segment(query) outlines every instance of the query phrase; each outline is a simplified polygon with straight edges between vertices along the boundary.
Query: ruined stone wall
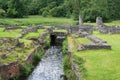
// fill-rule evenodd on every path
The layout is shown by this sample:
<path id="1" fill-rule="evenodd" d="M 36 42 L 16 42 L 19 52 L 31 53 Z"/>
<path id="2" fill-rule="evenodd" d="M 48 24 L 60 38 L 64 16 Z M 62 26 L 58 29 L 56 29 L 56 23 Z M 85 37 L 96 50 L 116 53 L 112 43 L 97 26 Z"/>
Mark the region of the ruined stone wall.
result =
<path id="1" fill-rule="evenodd" d="M 92 50 L 93 49 L 111 49 L 111 46 L 107 44 L 100 44 L 102 45 L 98 44 L 82 44 L 82 47 L 84 47 L 84 49 Z"/>
<path id="2" fill-rule="evenodd" d="M 107 34 L 120 34 L 120 27 L 116 27 L 112 26 L 114 27 L 107 26 L 103 26 L 105 27 L 101 27 L 99 30 L 100 33 Z"/>
<path id="3" fill-rule="evenodd" d="M 79 46 L 78 47 L 78 51 L 84 50 L 88 50 L 99 49 L 111 49 L 111 45 L 108 44 L 107 41 L 105 41 L 95 36 L 90 35 L 85 37 L 90 40 L 92 43 L 90 44 L 82 44 Z"/>

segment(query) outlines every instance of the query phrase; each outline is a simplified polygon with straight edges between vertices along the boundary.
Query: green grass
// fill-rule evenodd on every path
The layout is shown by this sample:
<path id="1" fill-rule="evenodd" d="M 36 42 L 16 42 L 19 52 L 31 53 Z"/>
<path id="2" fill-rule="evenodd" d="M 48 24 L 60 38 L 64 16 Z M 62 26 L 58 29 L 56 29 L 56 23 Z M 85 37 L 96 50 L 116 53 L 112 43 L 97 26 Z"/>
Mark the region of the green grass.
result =
<path id="1" fill-rule="evenodd" d="M 99 34 L 98 32 L 94 32 L 94 35 L 105 40 L 112 46 L 112 50 L 90 50 L 78 52 L 73 53 L 76 55 L 77 55 L 77 56 L 82 58 L 86 61 L 84 65 L 87 70 L 84 74 L 83 78 L 81 79 L 84 80 L 120 80 L 120 44 L 119 39 L 120 41 L 120 35 L 116 34 L 112 35 L 106 34 L 107 35 L 103 34 Z"/>
<path id="2" fill-rule="evenodd" d="M 53 32 L 62 32 L 67 33 L 67 30 L 53 30 Z"/>
<path id="3" fill-rule="evenodd" d="M 75 39 L 78 44 L 91 44 L 92 42 L 86 38 L 77 38 Z"/>
<path id="4" fill-rule="evenodd" d="M 39 29 L 38 32 L 32 32 L 25 35 L 24 38 L 35 37 L 35 38 L 40 37 L 38 36 L 46 30 L 44 29 Z"/>
<path id="5" fill-rule="evenodd" d="M 0 24 L 16 25 L 35 25 L 39 24 L 44 25 L 68 25 L 75 24 L 75 21 L 71 19 L 67 18 L 63 18 L 49 17 L 44 17 L 37 15 L 35 16 L 28 16 L 28 18 L 6 18 L 0 19 Z"/>
<path id="6" fill-rule="evenodd" d="M 0 37 L 19 37 L 21 34 L 20 35 L 21 31 L 20 29 L 12 31 L 7 31 L 3 32 L 4 29 L 2 28 L 0 28 Z"/>

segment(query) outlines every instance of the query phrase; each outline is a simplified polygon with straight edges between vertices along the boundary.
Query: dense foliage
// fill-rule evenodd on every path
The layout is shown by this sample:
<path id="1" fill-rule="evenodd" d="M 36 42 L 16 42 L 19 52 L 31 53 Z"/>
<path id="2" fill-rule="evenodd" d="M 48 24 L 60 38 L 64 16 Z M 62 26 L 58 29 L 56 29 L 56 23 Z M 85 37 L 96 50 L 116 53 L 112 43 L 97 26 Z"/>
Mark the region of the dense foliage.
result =
<path id="1" fill-rule="evenodd" d="M 0 0 L 0 17 L 16 17 L 20 18 L 25 16 L 28 15 L 41 15 L 45 17 L 49 16 L 58 17 L 72 17 L 77 20 L 79 15 L 83 17 L 84 21 L 95 21 L 96 17 L 99 16 L 103 17 L 104 20 L 116 19 L 120 19 L 120 5 L 120 0 Z"/>

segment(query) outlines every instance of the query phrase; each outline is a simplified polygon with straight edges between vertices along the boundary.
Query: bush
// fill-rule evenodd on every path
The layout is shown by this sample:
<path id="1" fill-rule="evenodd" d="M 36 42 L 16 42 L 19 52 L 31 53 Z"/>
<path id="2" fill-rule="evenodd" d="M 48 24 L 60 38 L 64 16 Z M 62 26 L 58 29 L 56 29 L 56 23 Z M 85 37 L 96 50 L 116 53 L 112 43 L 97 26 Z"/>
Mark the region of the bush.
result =
<path id="1" fill-rule="evenodd" d="M 20 65 L 20 73 L 22 74 L 23 77 L 28 77 L 29 75 L 32 71 L 33 70 L 34 66 L 32 65 L 32 63 L 26 65 L 24 64 L 24 65 Z M 24 65 L 25 65 L 25 66 Z"/>
<path id="2" fill-rule="evenodd" d="M 5 17 L 6 16 L 6 12 L 2 9 L 0 9 L 0 17 Z"/>
<path id="3" fill-rule="evenodd" d="M 19 13 L 14 9 L 8 9 L 7 12 L 7 16 L 10 17 L 17 17 L 17 13 Z"/>
<path id="4" fill-rule="evenodd" d="M 68 50 L 68 43 L 67 38 L 66 41 L 65 39 L 63 43 L 62 46 L 63 44 L 62 50 L 63 54 L 66 54 Z"/>
<path id="5" fill-rule="evenodd" d="M 50 16 L 51 15 L 54 17 L 65 17 L 67 12 L 66 13 L 66 8 L 65 10 L 64 6 L 59 6 L 54 8 L 53 8 L 48 12 L 50 12 Z"/>
<path id="6" fill-rule="evenodd" d="M 43 55 L 43 50 L 42 50 L 37 53 L 35 53 L 33 60 L 33 65 L 35 65 L 36 66 L 41 59 Z"/>
<path id="7" fill-rule="evenodd" d="M 46 9 L 42 14 L 43 17 L 47 17 L 49 14 L 49 13 Z"/>

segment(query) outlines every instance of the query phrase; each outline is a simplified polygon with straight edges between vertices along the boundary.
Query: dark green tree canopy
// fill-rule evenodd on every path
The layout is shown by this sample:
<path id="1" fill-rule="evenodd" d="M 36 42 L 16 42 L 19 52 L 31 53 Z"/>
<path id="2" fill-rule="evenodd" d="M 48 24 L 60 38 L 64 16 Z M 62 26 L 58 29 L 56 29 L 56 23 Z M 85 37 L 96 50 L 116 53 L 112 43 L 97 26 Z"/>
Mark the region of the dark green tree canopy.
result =
<path id="1" fill-rule="evenodd" d="M 100 16 L 103 17 L 103 20 L 108 20 L 113 19 L 111 20 L 120 19 L 120 0 L 0 0 L 0 10 L 1 10 L 0 14 L 2 14 L 1 17 L 4 14 L 6 14 L 7 17 L 19 17 L 17 18 L 23 17 L 27 15 L 42 15 L 46 17 L 46 16 L 61 17 L 73 17 L 76 21 L 78 18 L 80 14 L 82 16 L 84 21 L 95 21 L 96 17 Z"/>

